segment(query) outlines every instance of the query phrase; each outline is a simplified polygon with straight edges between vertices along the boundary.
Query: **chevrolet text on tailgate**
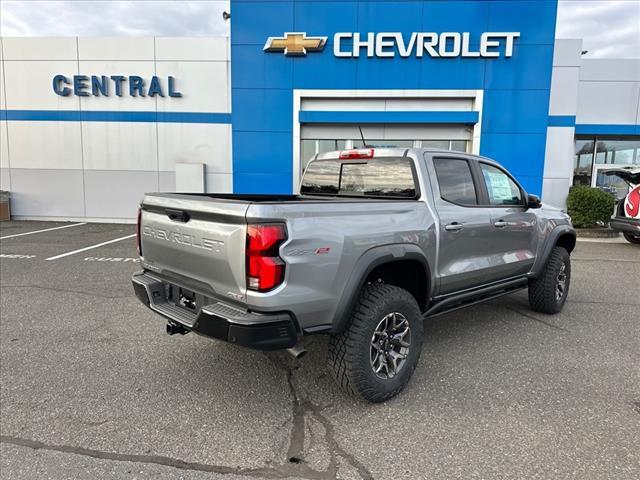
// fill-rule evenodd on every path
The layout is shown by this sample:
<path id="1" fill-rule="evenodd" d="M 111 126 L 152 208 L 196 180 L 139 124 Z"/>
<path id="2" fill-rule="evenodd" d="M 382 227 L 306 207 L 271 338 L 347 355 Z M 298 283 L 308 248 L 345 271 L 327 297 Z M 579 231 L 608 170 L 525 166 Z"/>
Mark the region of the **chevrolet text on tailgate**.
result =
<path id="1" fill-rule="evenodd" d="M 400 392 L 412 375 L 421 353 L 424 319 L 527 288 L 532 310 L 549 314 L 560 312 L 567 298 L 571 277 L 570 255 L 576 243 L 570 218 L 560 210 L 543 205 L 535 195 L 528 195 L 516 180 L 495 161 L 467 154 L 433 149 L 361 149 L 315 155 L 306 168 L 299 195 L 244 195 L 157 193 L 144 196 L 138 216 L 138 247 L 143 269 L 132 277 L 135 293 L 144 304 L 167 319 L 166 329 L 169 334 L 194 332 L 247 347 L 266 350 L 287 349 L 298 355 L 305 352 L 300 345 L 303 336 L 329 334 L 328 363 L 338 383 L 348 392 L 371 402 L 383 402 Z"/>

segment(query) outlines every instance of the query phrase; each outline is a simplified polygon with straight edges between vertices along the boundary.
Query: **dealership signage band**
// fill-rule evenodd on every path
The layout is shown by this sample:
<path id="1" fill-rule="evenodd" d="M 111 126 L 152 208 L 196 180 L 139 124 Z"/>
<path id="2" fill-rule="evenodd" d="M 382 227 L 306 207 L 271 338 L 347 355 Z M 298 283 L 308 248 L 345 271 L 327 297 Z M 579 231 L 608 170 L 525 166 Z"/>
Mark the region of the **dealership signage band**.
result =
<path id="1" fill-rule="evenodd" d="M 68 96 L 72 94 L 76 96 L 109 96 L 113 93 L 119 97 L 126 95 L 133 97 L 165 97 L 165 92 L 170 97 L 182 97 L 182 93 L 176 90 L 175 79 L 172 75 L 167 77 L 166 88 L 160 78 L 154 75 L 148 83 L 142 77 L 133 75 L 129 76 L 119 75 L 103 76 L 91 75 L 74 75 L 71 79 L 59 73 L 53 77 L 52 86 L 55 93 L 61 96 Z"/>
<path id="2" fill-rule="evenodd" d="M 333 36 L 333 53 L 335 57 L 346 58 L 359 58 L 362 50 L 367 57 L 393 58 L 397 55 L 404 58 L 412 56 L 420 58 L 424 56 L 449 58 L 454 57 L 475 57 L 496 58 L 501 56 L 512 57 L 515 40 L 520 36 L 520 32 L 483 32 L 478 39 L 474 39 L 469 32 L 414 32 L 407 36 L 397 32 L 365 33 L 367 34 L 339 32 Z M 264 52 L 282 52 L 288 56 L 304 56 L 309 52 L 322 51 L 327 41 L 327 37 L 307 37 L 305 32 L 286 32 L 283 37 L 269 37 L 264 46 Z M 504 45 L 504 52 L 500 49 Z M 478 47 L 473 47 L 474 42 Z"/>

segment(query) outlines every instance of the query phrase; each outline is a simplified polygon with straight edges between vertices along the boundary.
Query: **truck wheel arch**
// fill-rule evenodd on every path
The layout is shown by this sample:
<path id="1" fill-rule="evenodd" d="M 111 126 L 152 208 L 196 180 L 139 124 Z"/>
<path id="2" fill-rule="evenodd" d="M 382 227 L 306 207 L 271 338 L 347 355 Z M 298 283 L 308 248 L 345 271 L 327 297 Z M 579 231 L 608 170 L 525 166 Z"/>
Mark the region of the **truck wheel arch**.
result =
<path id="1" fill-rule="evenodd" d="M 546 241 L 541 249 L 532 269 L 533 276 L 536 276 L 544 267 L 554 247 L 559 246 L 565 248 L 570 254 L 576 246 L 576 233 L 569 225 L 561 225 L 554 228 L 548 235 Z"/>
<path id="2" fill-rule="evenodd" d="M 392 244 L 372 248 L 361 255 L 354 267 L 337 306 L 334 316 L 330 333 L 334 334 L 342 332 L 348 325 L 350 314 L 353 309 L 362 290 L 373 274 L 380 273 L 390 273 L 401 267 L 412 274 L 405 276 L 404 281 L 393 281 L 389 283 L 403 288 L 413 295 L 422 311 L 426 311 L 431 293 L 432 281 L 430 268 L 426 258 L 419 246 L 412 244 Z"/>
<path id="3" fill-rule="evenodd" d="M 559 246 L 565 248 L 567 252 L 571 253 L 575 247 L 576 243 L 576 237 L 575 233 L 564 232 L 566 233 L 561 233 L 555 242 L 555 246 Z"/>

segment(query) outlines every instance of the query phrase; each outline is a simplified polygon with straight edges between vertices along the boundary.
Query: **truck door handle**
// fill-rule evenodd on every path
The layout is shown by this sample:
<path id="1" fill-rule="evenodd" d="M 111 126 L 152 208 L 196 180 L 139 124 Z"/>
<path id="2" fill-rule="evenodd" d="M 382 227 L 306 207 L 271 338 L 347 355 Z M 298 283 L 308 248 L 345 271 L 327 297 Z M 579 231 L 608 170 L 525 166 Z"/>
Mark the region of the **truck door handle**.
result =
<path id="1" fill-rule="evenodd" d="M 499 220 L 494 223 L 494 226 L 498 228 L 502 228 L 506 226 L 507 226 L 507 222 L 503 221 L 504 220 Z"/>
<path id="2" fill-rule="evenodd" d="M 446 231 L 456 232 L 461 230 L 464 228 L 463 225 L 457 222 L 453 222 L 451 223 L 446 225 L 445 228 Z"/>
<path id="3" fill-rule="evenodd" d="M 169 209 L 165 209 L 165 212 L 168 217 L 173 221 L 178 221 L 184 223 L 188 222 L 190 219 L 188 212 L 180 210 Z"/>

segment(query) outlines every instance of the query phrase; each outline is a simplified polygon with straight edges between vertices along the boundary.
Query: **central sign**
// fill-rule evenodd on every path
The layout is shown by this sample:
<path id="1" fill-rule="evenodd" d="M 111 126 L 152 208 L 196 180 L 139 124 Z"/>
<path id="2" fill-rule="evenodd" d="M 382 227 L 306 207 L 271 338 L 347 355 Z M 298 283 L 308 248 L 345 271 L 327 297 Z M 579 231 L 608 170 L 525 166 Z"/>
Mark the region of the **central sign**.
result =
<path id="1" fill-rule="evenodd" d="M 165 97 L 165 93 L 170 97 L 182 97 L 182 93 L 176 90 L 175 79 L 172 75 L 167 77 L 167 87 L 165 88 L 160 78 L 154 74 L 149 82 L 137 75 L 126 76 L 122 75 L 113 75 L 109 76 L 103 75 L 74 75 L 71 79 L 59 73 L 53 77 L 52 84 L 53 91 L 60 96 L 68 96 L 72 94 L 76 96 L 101 96 L 110 97 L 112 90 L 116 96 L 121 97 L 127 94 L 132 97 Z"/>
<path id="2" fill-rule="evenodd" d="M 515 40 L 520 36 L 520 32 L 484 32 L 475 40 L 469 32 L 413 32 L 408 37 L 399 32 L 362 33 L 356 32 L 337 32 L 333 38 L 333 53 L 336 58 L 357 58 L 361 56 L 385 58 L 392 58 L 398 55 L 405 58 L 412 56 L 420 58 L 424 56 L 448 58 L 456 57 L 483 58 L 512 57 Z M 263 50 L 267 52 L 282 52 L 288 56 L 306 56 L 307 52 L 323 51 L 328 37 L 307 37 L 305 32 L 286 32 L 283 37 L 268 37 Z"/>

